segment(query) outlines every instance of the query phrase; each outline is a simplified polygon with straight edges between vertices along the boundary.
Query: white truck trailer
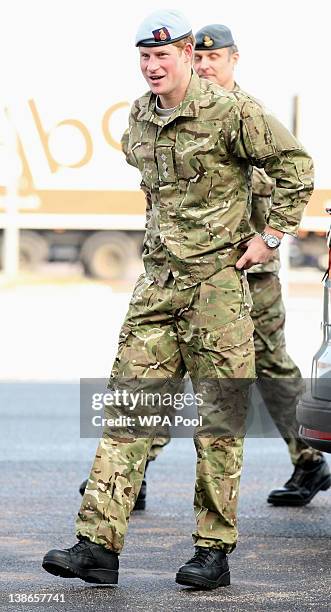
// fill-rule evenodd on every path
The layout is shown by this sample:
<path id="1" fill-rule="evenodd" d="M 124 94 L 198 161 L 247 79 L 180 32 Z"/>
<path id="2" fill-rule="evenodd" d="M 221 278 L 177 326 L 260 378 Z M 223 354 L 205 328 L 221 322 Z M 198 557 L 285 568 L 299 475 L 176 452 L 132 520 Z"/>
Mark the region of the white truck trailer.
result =
<path id="1" fill-rule="evenodd" d="M 147 89 L 139 70 L 137 51 L 131 43 L 141 15 L 141 6 L 123 3 L 115 7 L 107 1 L 81 3 L 50 0 L 46 3 L 34 0 L 28 3 L 12 0 L 7 3 L 2 22 L 0 77 L 1 81 L 0 112 L 16 135 L 19 172 L 16 191 L 17 221 L 20 228 L 20 256 L 22 265 L 36 266 L 46 260 L 81 261 L 88 273 L 96 277 L 112 279 L 122 276 L 131 257 L 139 254 L 144 226 L 145 199 L 139 189 L 139 173 L 125 163 L 119 142 L 127 123 L 129 109 L 133 100 Z M 239 0 L 240 6 L 223 8 L 221 16 L 218 3 L 205 8 L 202 21 L 208 23 L 223 21 L 231 26 L 242 55 L 236 74 L 242 87 L 264 101 L 290 127 L 293 97 L 298 92 L 302 101 L 300 137 L 316 160 L 317 186 L 301 225 L 305 240 L 297 243 L 295 260 L 299 263 L 306 251 L 318 259 L 325 251 L 323 238 L 330 222 L 324 208 L 331 202 L 331 183 L 327 156 L 331 134 L 327 105 L 330 96 L 323 95 L 322 63 L 322 38 L 318 35 L 319 62 L 314 64 L 314 78 L 319 81 L 317 113 L 315 90 L 307 83 L 306 72 L 314 42 L 311 37 L 316 29 L 308 27 L 314 15 L 296 29 L 298 0 L 291 2 L 285 24 L 280 11 L 273 15 L 273 28 L 263 26 L 263 19 L 269 27 L 268 15 L 259 12 L 261 23 L 254 21 L 246 28 L 255 7 Z M 9 218 L 5 210 L 6 178 L 6 153 L 0 123 L 0 240 Z M 179 8 L 192 17 L 193 30 L 201 27 L 201 19 L 188 0 L 181 0 Z M 285 35 L 284 28 L 288 28 L 293 47 L 279 45 L 279 30 Z M 143 9 L 144 14 L 154 9 L 154 2 L 146 0 Z M 309 30 L 310 52 L 306 44 L 305 30 Z M 275 79 L 280 64 L 283 70 Z M 260 37 L 251 35 L 257 29 Z"/>

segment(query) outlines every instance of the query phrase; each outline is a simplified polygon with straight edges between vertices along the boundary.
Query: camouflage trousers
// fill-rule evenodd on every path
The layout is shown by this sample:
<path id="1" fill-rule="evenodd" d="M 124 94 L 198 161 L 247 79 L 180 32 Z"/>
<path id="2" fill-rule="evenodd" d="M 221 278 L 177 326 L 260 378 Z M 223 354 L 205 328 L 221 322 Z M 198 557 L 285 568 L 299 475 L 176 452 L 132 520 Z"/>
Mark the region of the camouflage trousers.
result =
<path id="1" fill-rule="evenodd" d="M 304 382 L 299 369 L 286 351 L 285 332 L 285 307 L 282 299 L 281 284 L 277 273 L 271 272 L 263 272 L 259 273 L 248 273 L 247 277 L 253 303 L 251 314 L 254 324 L 255 365 L 257 377 L 257 386 L 267 408 L 280 433 L 287 444 L 292 463 L 295 465 L 309 459 L 315 460 L 321 453 L 307 445 L 298 435 L 299 427 L 296 418 L 296 405 L 305 388 Z"/>
<path id="2" fill-rule="evenodd" d="M 172 277 L 162 288 L 142 274 L 138 279 L 120 335 L 118 351 L 109 382 L 110 389 L 122 388 L 124 381 L 134 381 L 138 389 L 148 389 L 151 382 L 156 380 L 161 387 L 164 380 L 175 379 L 181 380 L 187 371 L 190 375 L 195 393 L 207 390 L 207 404 L 211 409 L 211 422 L 217 423 L 217 435 L 210 435 L 210 428 L 198 427 L 194 437 L 197 459 L 194 505 L 197 525 L 193 537 L 196 545 L 217 547 L 231 553 L 237 542 L 237 507 L 240 475 L 242 467 L 243 439 L 250 383 L 255 376 L 254 359 L 253 326 L 249 311 L 248 299 L 249 293 L 245 276 L 230 266 L 196 286 L 179 291 Z M 129 518 L 139 492 L 147 460 L 153 441 L 153 434 L 138 436 L 129 428 L 114 432 L 105 430 L 99 444 L 76 523 L 76 533 L 119 553 L 123 546 Z M 122 416 L 124 406 L 109 407 L 109 414 L 115 417 Z M 207 388 L 211 380 L 216 382 L 210 396 Z M 235 390 L 231 384 L 235 379 L 239 383 Z"/>
<path id="3" fill-rule="evenodd" d="M 270 415 L 287 445 L 293 466 L 307 460 L 314 460 L 322 454 L 306 444 L 298 435 L 299 426 L 296 420 L 296 405 L 304 389 L 300 370 L 288 354 L 286 350 L 285 333 L 285 307 L 282 299 L 281 284 L 277 272 L 261 272 L 257 273 L 248 273 L 247 277 L 253 304 L 251 315 L 254 325 L 255 365 L 258 378 L 256 384 Z M 169 437 L 165 436 L 155 439 L 149 453 L 149 460 L 154 460 L 169 441 Z"/>

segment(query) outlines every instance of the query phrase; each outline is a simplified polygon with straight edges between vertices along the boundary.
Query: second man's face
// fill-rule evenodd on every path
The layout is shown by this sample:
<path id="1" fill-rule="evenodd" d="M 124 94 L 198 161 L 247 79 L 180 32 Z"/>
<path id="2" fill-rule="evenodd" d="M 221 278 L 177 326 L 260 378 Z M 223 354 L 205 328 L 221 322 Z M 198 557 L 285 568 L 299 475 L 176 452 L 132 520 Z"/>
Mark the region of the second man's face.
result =
<path id="1" fill-rule="evenodd" d="M 237 52 L 231 55 L 228 48 L 205 51 L 196 51 L 194 54 L 194 66 L 196 71 L 200 77 L 203 77 L 227 89 L 231 89 L 233 85 L 233 80 L 234 68 L 239 56 Z"/>

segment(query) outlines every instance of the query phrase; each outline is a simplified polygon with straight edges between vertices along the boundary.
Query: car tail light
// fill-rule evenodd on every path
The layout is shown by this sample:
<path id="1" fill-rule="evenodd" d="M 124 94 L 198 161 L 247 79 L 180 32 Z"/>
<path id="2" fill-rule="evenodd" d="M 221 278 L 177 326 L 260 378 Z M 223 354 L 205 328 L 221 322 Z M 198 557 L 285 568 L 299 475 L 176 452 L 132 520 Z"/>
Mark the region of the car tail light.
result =
<path id="1" fill-rule="evenodd" d="M 300 429 L 300 435 L 304 437 L 309 438 L 321 440 L 331 440 L 331 432 L 325 432 L 317 430 L 306 428 L 302 426 Z"/>

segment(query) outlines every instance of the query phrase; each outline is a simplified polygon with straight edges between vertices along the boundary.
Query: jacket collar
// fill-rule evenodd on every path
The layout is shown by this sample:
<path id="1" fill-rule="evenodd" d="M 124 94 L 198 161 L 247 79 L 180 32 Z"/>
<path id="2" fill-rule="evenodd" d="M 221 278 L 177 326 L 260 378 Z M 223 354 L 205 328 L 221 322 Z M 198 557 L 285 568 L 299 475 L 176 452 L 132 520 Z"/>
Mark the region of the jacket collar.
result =
<path id="1" fill-rule="evenodd" d="M 167 121 L 162 121 L 155 111 L 156 101 L 156 97 L 151 91 L 144 97 L 141 109 L 137 117 L 137 121 L 147 121 L 155 123 L 158 125 L 165 125 L 169 122 L 181 116 L 186 117 L 198 117 L 199 113 L 199 100 L 201 96 L 201 89 L 200 80 L 196 72 L 192 69 L 192 75 L 184 98 L 177 108 Z"/>

